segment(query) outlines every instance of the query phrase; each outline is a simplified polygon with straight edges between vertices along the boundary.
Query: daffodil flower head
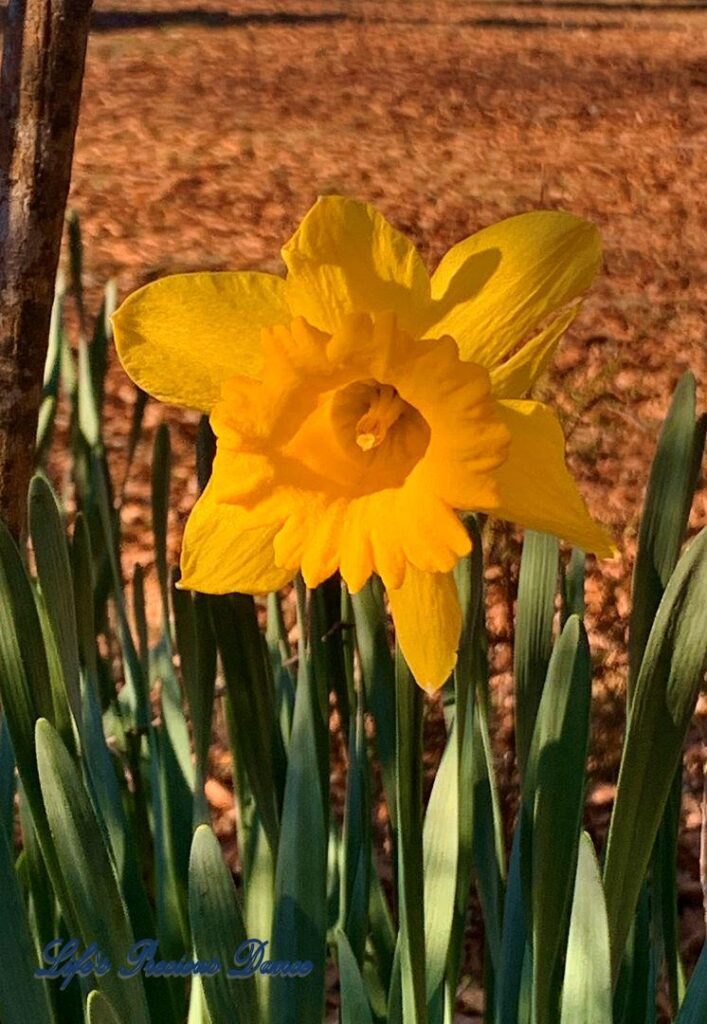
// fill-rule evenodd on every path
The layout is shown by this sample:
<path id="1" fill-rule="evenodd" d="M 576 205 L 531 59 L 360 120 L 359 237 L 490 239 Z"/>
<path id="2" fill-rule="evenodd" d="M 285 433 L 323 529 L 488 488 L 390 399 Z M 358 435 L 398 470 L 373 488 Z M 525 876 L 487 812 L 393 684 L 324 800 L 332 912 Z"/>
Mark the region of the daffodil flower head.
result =
<path id="1" fill-rule="evenodd" d="M 282 587 L 300 570 L 311 588 L 338 571 L 354 593 L 376 572 L 385 584 L 400 646 L 419 685 L 431 691 L 443 684 L 454 667 L 461 628 L 461 612 L 452 569 L 471 548 L 459 512 L 485 512 L 557 536 L 603 556 L 613 552 L 608 535 L 592 521 L 564 462 L 564 439 L 557 418 L 547 405 L 522 398 L 549 361 L 600 263 L 599 237 L 592 225 L 562 212 L 534 212 L 505 220 L 453 246 L 430 277 L 415 247 L 371 206 L 338 196 L 319 199 L 283 250 L 287 278 L 252 272 L 183 274 L 164 278 L 133 293 L 113 317 L 117 348 L 126 371 L 141 387 L 161 400 L 206 411 L 218 441 L 212 477 L 188 519 L 182 550 L 182 586 L 209 593 L 262 592 Z"/>

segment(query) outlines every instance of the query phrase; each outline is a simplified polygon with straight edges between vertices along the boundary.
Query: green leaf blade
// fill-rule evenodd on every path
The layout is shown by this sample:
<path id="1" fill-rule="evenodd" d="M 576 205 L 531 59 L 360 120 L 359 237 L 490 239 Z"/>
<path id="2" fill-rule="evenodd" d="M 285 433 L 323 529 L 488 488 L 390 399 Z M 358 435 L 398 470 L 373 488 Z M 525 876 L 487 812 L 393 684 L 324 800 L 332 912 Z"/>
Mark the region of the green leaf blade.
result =
<path id="1" fill-rule="evenodd" d="M 587 833 L 583 833 L 580 843 L 570 926 L 562 997 L 561 1024 L 609 1024 L 612 1018 L 611 962 L 608 923 L 600 870 L 592 842 Z"/>
<path id="2" fill-rule="evenodd" d="M 221 1024 L 251 1024 L 258 1020 L 258 1015 L 254 977 L 229 979 L 227 972 L 232 965 L 234 954 L 246 940 L 247 936 L 234 885 L 217 840 L 209 825 L 201 825 L 195 831 L 192 844 L 189 868 L 189 913 L 196 957 L 199 961 L 218 963 L 219 970 L 212 975 L 204 974 L 201 978 L 203 990 L 211 1018 Z"/>
<path id="3" fill-rule="evenodd" d="M 34 977 L 33 966 L 36 962 L 35 951 L 21 890 L 15 871 L 10 843 L 4 829 L 0 828 L 0 931 L 0 1016 L 4 1024 L 53 1024 L 53 1015 L 46 983 Z"/>
<path id="4" fill-rule="evenodd" d="M 680 379 L 674 393 L 669 411 L 661 429 L 649 479 L 642 516 L 632 583 L 633 603 L 629 625 L 629 704 L 631 699 L 650 631 L 665 588 L 677 562 L 684 539 L 696 478 L 695 467 L 699 465 L 704 447 L 706 419 L 696 421 L 696 380 L 688 371 Z"/>
<path id="5" fill-rule="evenodd" d="M 37 758 L 42 794 L 59 864 L 69 897 L 71 911 L 79 925 L 81 938 L 86 945 L 95 942 L 105 953 L 115 968 L 123 965 L 134 940 L 127 913 L 119 889 L 113 864 L 103 837 L 103 833 L 76 767 L 57 733 L 46 720 L 39 720 L 36 730 Z M 118 1012 L 136 1024 L 150 1024 L 143 985 L 141 977 L 120 978 L 116 970 L 109 971 L 96 981 Z"/>
<path id="6" fill-rule="evenodd" d="M 340 930 L 337 934 L 337 944 L 341 993 L 341 1024 L 373 1024 L 373 1020 L 363 981 L 356 958 L 344 933 Z"/>
<path id="7" fill-rule="evenodd" d="M 564 953 L 581 830 L 584 794 L 591 694 L 591 677 L 588 641 L 581 621 L 575 616 L 570 616 L 554 648 L 538 712 L 523 790 L 523 813 L 528 823 L 523 850 L 524 874 L 530 878 L 525 900 L 530 907 L 533 960 L 533 982 L 536 1019 L 552 1020 L 559 988 L 560 968 Z"/>
<path id="8" fill-rule="evenodd" d="M 612 944 L 613 970 L 617 972 L 665 806 L 702 679 L 707 657 L 705 646 L 704 611 L 707 601 L 707 529 L 704 529 L 684 552 L 667 586 L 648 639 L 634 694 L 622 759 L 617 792 L 609 833 L 604 873 L 604 880 Z"/>
<path id="9" fill-rule="evenodd" d="M 126 1020 L 120 1018 L 114 1010 L 112 1005 L 105 995 L 97 990 L 95 990 L 88 996 L 87 1007 L 87 1018 L 88 1024 L 127 1024 Z"/>
<path id="10" fill-rule="evenodd" d="M 283 805 L 281 831 L 290 840 L 279 844 L 276 871 L 272 953 L 274 959 L 311 961 L 314 970 L 306 977 L 292 979 L 273 977 L 270 984 L 270 1024 L 292 1024 L 321 1018 L 324 1004 L 327 920 L 327 867 L 328 827 L 324 808 L 329 794 L 322 791 L 320 751 L 328 741 L 328 722 L 322 715 L 322 695 L 319 691 L 308 647 L 302 638 L 305 634 L 303 588 L 298 587 L 298 600 L 301 629 L 298 676 Z"/>
<path id="11" fill-rule="evenodd" d="M 559 550 L 557 538 L 546 534 L 528 530 L 525 533 L 519 580 L 518 609 L 514 649 L 514 667 L 516 714 L 516 747 L 520 773 L 524 773 L 546 674 L 552 650 L 552 628 L 559 566 L 558 557 Z"/>

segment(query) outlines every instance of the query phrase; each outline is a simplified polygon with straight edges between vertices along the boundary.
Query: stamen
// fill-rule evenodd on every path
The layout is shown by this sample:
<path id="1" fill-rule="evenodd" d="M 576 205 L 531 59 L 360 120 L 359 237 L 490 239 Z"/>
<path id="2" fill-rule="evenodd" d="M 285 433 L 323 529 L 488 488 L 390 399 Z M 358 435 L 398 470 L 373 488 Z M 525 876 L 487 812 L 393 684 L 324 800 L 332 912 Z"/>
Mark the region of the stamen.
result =
<path id="1" fill-rule="evenodd" d="M 395 388 L 388 385 L 378 385 L 368 410 L 358 421 L 356 425 L 356 442 L 363 452 L 367 452 L 380 445 L 384 440 L 388 431 L 395 423 L 406 408 L 406 404 L 400 397 Z"/>
<path id="2" fill-rule="evenodd" d="M 365 452 L 369 451 L 377 445 L 376 435 L 372 433 L 357 434 L 356 441 L 357 445 Z"/>

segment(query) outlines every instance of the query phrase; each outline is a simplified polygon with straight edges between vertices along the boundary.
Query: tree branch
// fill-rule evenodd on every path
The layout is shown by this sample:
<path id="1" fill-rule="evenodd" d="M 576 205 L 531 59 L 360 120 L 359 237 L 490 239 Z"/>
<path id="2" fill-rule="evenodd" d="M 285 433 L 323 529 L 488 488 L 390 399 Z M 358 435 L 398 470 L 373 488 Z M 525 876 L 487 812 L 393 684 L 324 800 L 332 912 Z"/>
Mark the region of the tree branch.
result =
<path id="1" fill-rule="evenodd" d="M 17 538 L 23 532 L 27 489 L 33 466 L 35 439 L 50 319 L 81 92 L 92 0 L 10 0 L 6 22 L 0 90 L 0 515 Z"/>

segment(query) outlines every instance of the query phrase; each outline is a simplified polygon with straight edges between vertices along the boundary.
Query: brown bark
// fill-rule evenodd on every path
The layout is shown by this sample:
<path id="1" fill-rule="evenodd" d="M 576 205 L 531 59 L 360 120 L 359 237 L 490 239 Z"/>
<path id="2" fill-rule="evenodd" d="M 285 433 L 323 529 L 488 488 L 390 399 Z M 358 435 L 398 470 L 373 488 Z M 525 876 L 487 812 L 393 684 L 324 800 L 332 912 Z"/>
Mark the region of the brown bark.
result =
<path id="1" fill-rule="evenodd" d="M 7 12 L 0 90 L 0 514 L 16 537 L 23 533 L 27 489 L 33 466 L 35 437 L 50 319 L 80 99 L 92 0 L 10 0 Z"/>

